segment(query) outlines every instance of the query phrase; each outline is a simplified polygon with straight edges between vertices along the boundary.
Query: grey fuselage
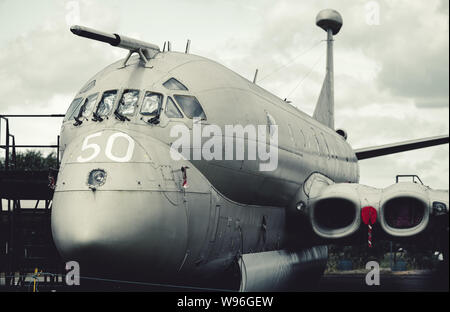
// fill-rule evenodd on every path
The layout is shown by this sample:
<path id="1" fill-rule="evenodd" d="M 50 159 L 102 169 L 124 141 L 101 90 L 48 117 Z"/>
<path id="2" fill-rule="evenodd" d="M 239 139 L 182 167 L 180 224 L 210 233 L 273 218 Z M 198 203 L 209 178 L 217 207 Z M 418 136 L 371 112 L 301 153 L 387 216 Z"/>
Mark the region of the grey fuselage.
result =
<path id="1" fill-rule="evenodd" d="M 85 92 L 80 92 L 75 96 L 84 98 L 94 93 L 114 89 L 119 89 L 115 107 L 124 89 L 141 90 L 138 108 L 129 121 L 120 121 L 111 114 L 101 122 L 85 119 L 81 125 L 75 126 L 73 120 L 64 120 L 61 130 L 61 144 L 62 160 L 53 201 L 52 230 L 57 249 L 65 259 L 80 261 L 81 272 L 94 272 L 107 276 L 118 276 L 130 278 L 134 275 L 146 280 L 168 281 L 207 277 L 226 270 L 238 255 L 286 248 L 288 232 L 286 219 L 297 200 L 304 181 L 314 172 L 318 172 L 337 182 L 359 182 L 358 159 L 344 138 L 299 110 L 220 64 L 195 55 L 163 51 L 144 66 L 134 57 L 124 67 L 121 60 L 107 67 L 89 81 L 95 80 L 95 86 Z M 227 125 L 268 125 L 268 114 L 278 127 L 278 164 L 274 171 L 259 171 L 259 160 L 173 160 L 170 154 L 170 146 L 176 139 L 169 134 L 173 125 L 185 125 L 192 130 L 194 120 L 187 118 L 168 118 L 164 112 L 166 96 L 187 94 L 197 97 L 206 115 L 206 119 L 199 122 L 201 126 L 216 125 L 223 129 Z M 148 117 L 138 114 L 144 91 L 158 92 L 164 95 L 159 124 L 148 124 Z M 95 169 L 103 169 L 107 175 L 105 184 L 93 190 L 88 184 L 88 174 Z M 170 90 L 161 85 L 172 77 L 184 84 L 189 90 Z M 132 157 L 123 162 L 124 156 L 131 143 L 125 135 L 133 141 Z M 186 165 L 188 189 L 182 188 L 183 176 L 181 169 Z"/>

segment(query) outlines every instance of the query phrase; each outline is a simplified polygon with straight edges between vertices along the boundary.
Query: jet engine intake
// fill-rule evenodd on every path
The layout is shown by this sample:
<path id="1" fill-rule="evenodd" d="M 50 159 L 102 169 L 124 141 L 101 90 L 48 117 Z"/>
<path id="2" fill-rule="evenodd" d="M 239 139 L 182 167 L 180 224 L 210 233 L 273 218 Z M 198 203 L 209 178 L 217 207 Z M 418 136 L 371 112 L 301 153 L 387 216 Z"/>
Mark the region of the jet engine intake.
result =
<path id="1" fill-rule="evenodd" d="M 335 230 L 347 227 L 353 223 L 355 215 L 356 207 L 355 203 L 349 200 L 342 198 L 327 198 L 320 200 L 316 203 L 314 213 L 314 218 L 318 226 L 324 229 L 331 230 Z M 340 209 L 336 209 L 337 206 Z"/>
<path id="2" fill-rule="evenodd" d="M 310 219 L 314 232 L 321 237 L 326 239 L 330 238 L 334 239 L 348 236 L 358 230 L 361 222 L 360 214 L 361 204 L 359 189 L 363 187 L 357 184 L 345 183 L 327 185 L 318 196 L 310 199 Z"/>
<path id="3" fill-rule="evenodd" d="M 384 189 L 382 198 L 380 202 L 380 222 L 381 226 L 386 233 L 390 235 L 399 237 L 410 236 L 420 233 L 427 227 L 429 221 L 431 202 L 430 204 L 429 191 L 430 189 L 425 186 L 415 183 L 408 183 L 404 182 L 395 184 L 385 189 Z"/>
<path id="4" fill-rule="evenodd" d="M 424 217 L 427 207 L 426 203 L 417 198 L 413 197 L 404 196 L 391 199 L 385 203 L 384 208 L 384 217 L 387 225 L 392 228 L 401 229 L 407 229 L 412 228 L 420 224 Z"/>
<path id="5" fill-rule="evenodd" d="M 313 195 L 309 197 L 308 206 L 310 219 L 313 230 L 319 236 L 326 239 L 337 239 L 347 237 L 355 233 L 363 225 L 361 221 L 361 208 L 368 206 L 373 207 L 379 214 L 375 224 L 379 226 L 386 235 L 393 237 L 409 237 L 420 233 L 427 229 L 431 218 L 437 218 L 448 217 L 449 197 L 448 190 L 434 190 L 422 184 L 407 182 L 400 182 L 383 189 L 375 188 L 353 183 L 339 183 L 327 185 L 322 183 Z"/>

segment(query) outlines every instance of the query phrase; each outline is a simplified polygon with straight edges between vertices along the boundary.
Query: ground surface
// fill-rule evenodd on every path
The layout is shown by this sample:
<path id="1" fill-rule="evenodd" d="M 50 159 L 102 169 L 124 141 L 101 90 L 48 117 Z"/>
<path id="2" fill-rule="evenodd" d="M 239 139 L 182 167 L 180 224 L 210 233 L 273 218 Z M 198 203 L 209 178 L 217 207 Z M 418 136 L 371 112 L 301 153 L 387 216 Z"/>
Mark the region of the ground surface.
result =
<path id="1" fill-rule="evenodd" d="M 366 277 L 366 271 L 348 271 L 337 273 L 325 274 L 316 285 L 312 285 L 304 291 L 325 292 L 424 292 L 449 291 L 448 274 L 442 271 L 411 271 L 397 272 L 383 271 L 380 275 L 380 285 L 367 286 L 365 281 Z M 175 287 L 150 286 L 146 285 L 134 285 L 125 283 L 111 282 L 88 285 L 82 279 L 82 286 L 57 286 L 47 287 L 42 284 L 38 283 L 36 288 L 40 291 L 126 291 L 209 291 L 206 289 L 187 289 Z M 28 287 L 14 288 L 0 286 L 0 291 L 21 291 L 23 292 L 32 291 L 33 287 L 32 283 L 27 283 Z"/>
<path id="2" fill-rule="evenodd" d="M 367 286 L 365 281 L 366 277 L 366 273 L 357 273 L 353 272 L 349 273 L 331 274 L 327 274 L 322 277 L 317 288 L 317 291 L 341 291 L 386 292 L 416 292 L 439 291 L 449 291 L 448 276 L 443 275 L 441 272 L 419 271 L 406 271 L 394 273 L 382 272 L 380 276 L 380 285 Z"/>

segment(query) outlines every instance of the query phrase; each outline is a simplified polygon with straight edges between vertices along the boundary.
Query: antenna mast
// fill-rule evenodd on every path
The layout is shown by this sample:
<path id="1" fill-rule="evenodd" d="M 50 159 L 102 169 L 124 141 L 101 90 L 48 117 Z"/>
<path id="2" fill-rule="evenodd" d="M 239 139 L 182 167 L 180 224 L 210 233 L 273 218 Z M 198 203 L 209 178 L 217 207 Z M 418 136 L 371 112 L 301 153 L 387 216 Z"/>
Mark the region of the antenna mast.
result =
<path id="1" fill-rule="evenodd" d="M 317 120 L 331 128 L 334 129 L 334 80 L 333 57 L 333 36 L 337 34 L 341 28 L 343 23 L 341 15 L 337 11 L 330 9 L 326 9 L 319 12 L 316 18 L 316 25 L 320 27 L 327 32 L 327 52 L 326 71 L 326 75 L 319 98 L 318 102 L 315 109 L 313 117 Z"/>

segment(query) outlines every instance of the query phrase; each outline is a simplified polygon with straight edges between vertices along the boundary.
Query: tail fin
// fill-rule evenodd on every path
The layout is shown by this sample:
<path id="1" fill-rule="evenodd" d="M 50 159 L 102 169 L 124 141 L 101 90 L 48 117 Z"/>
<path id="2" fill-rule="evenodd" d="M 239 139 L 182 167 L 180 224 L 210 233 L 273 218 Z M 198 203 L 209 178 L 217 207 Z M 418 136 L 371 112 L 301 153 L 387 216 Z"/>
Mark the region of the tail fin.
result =
<path id="1" fill-rule="evenodd" d="M 334 130 L 334 88 L 333 73 L 332 66 L 329 70 L 329 61 L 327 58 L 327 73 L 324 80 L 319 98 L 314 111 L 313 118 L 330 128 Z"/>
<path id="2" fill-rule="evenodd" d="M 334 83 L 333 60 L 333 35 L 338 33 L 342 25 L 342 18 L 338 12 L 330 9 L 326 9 L 319 12 L 316 18 L 316 25 L 327 31 L 327 57 L 326 74 L 321 91 L 313 116 L 313 118 L 330 128 L 334 130 Z"/>

